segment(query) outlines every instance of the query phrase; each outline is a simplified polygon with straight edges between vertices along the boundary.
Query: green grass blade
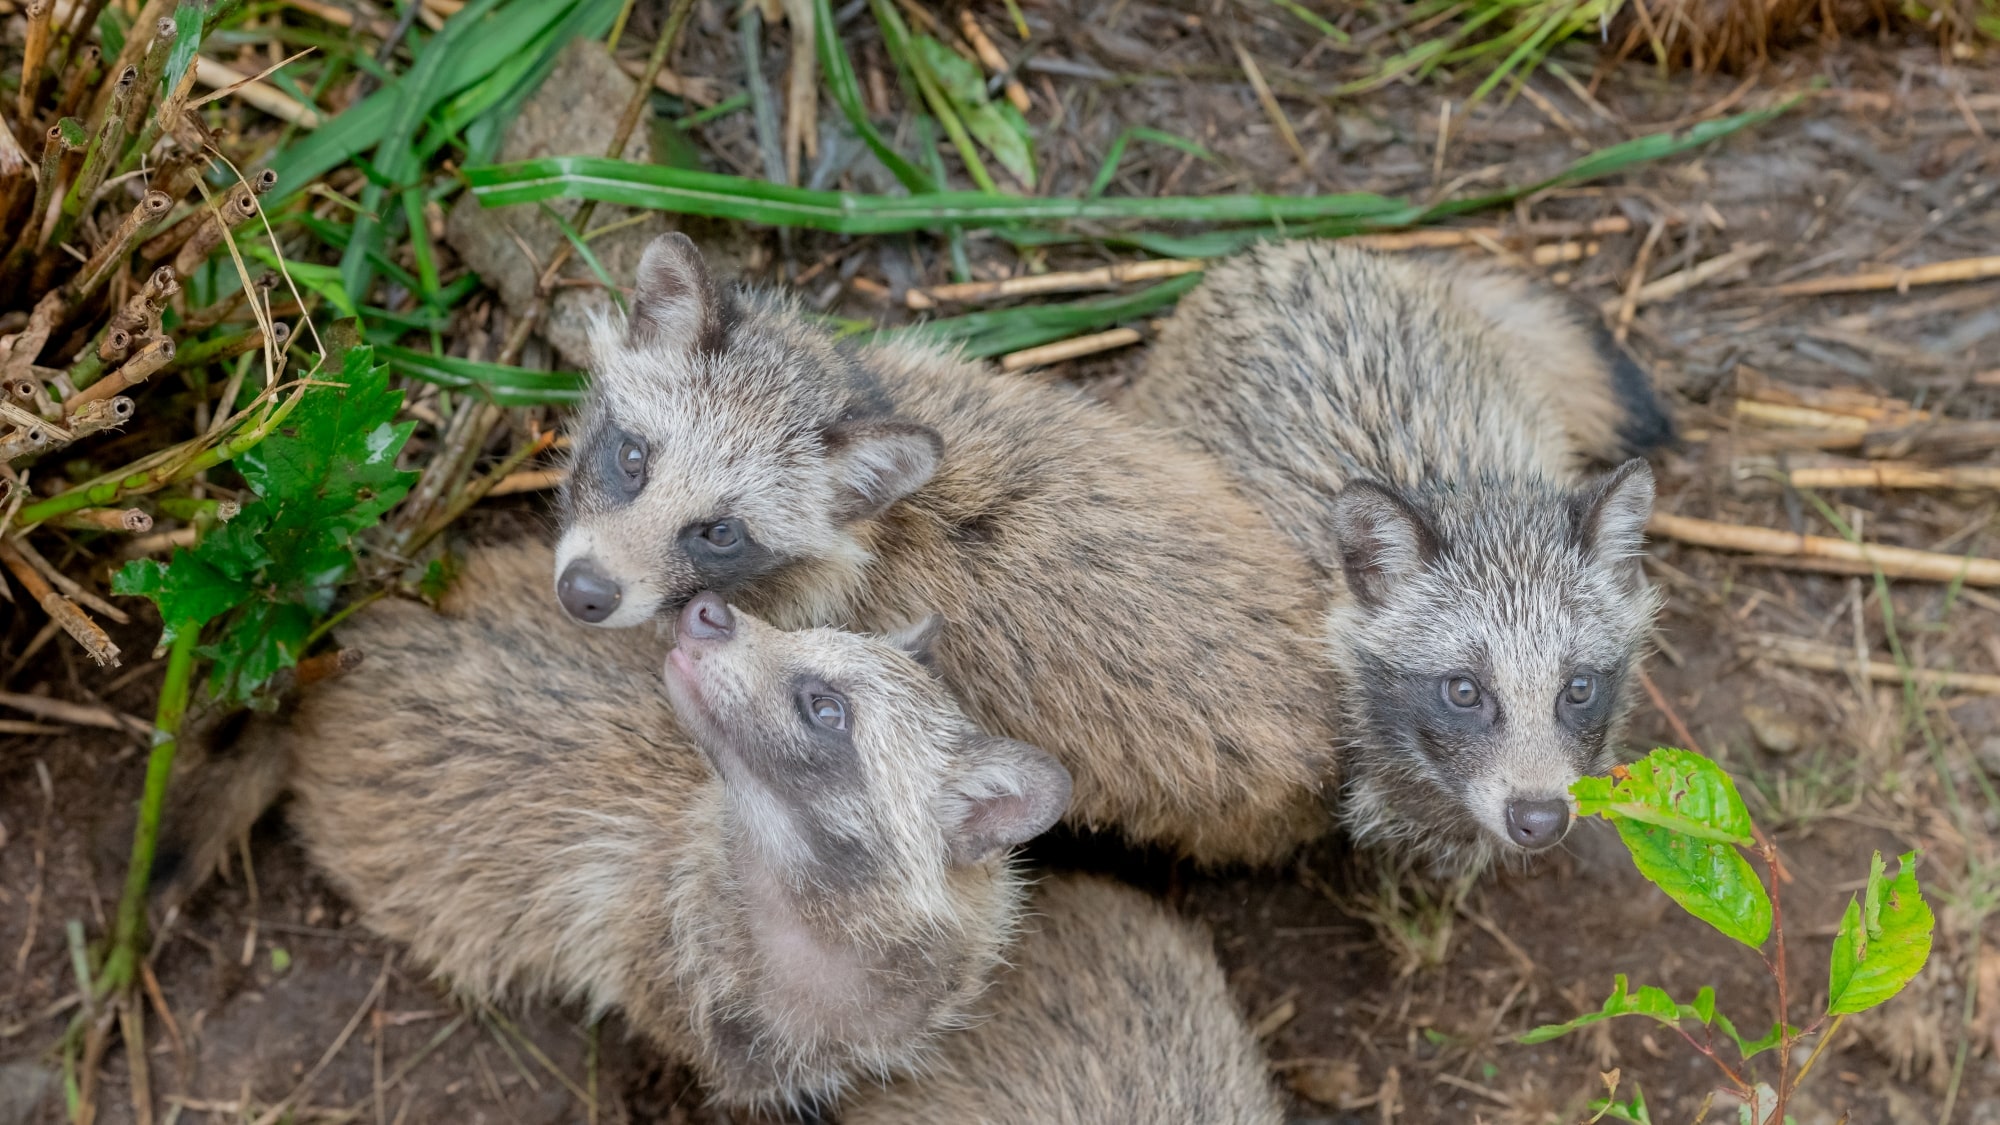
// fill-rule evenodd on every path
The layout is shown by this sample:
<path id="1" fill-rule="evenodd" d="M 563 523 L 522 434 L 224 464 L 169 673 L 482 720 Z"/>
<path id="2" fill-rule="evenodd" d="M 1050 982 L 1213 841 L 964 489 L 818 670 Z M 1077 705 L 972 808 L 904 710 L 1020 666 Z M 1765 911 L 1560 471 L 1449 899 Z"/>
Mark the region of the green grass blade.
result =
<path id="1" fill-rule="evenodd" d="M 906 189 L 913 192 L 932 192 L 938 187 L 935 180 L 892 148 L 869 119 L 857 79 L 838 32 L 830 0 L 815 0 L 815 31 L 819 61 L 828 89 L 851 127 L 877 158 Z"/>
<path id="2" fill-rule="evenodd" d="M 582 401 L 588 377 L 582 372 L 546 372 L 451 357 L 443 357 L 400 347 L 376 345 L 377 357 L 388 363 L 395 372 L 457 391 L 472 393 L 501 406 L 568 405 Z"/>
<path id="3" fill-rule="evenodd" d="M 1296 0 L 1273 0 L 1273 2 L 1322 35 L 1342 44 L 1350 42 L 1350 36 L 1317 14 L 1312 12 Z"/>
<path id="4" fill-rule="evenodd" d="M 582 235 L 577 232 L 572 224 L 559 213 L 545 203 L 537 205 L 557 226 L 576 252 L 605 288 L 621 311 L 626 310 L 626 303 L 622 292 Z"/>

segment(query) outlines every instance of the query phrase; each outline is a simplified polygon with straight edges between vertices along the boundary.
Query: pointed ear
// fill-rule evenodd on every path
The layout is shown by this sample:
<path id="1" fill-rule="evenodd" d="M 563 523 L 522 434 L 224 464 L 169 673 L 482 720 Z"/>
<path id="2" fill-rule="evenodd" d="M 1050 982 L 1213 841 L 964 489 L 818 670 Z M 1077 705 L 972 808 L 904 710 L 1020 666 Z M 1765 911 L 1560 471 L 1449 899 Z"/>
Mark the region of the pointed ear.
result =
<path id="1" fill-rule="evenodd" d="M 927 668 L 935 669 L 935 647 L 944 627 L 944 618 L 940 614 L 933 613 L 888 635 L 888 639 Z"/>
<path id="2" fill-rule="evenodd" d="M 1650 515 L 1655 496 L 1655 481 L 1650 467 L 1644 460 L 1636 458 L 1628 461 L 1573 498 L 1574 532 L 1579 549 L 1595 561 L 1612 562 L 1634 557 L 1641 552 L 1645 527 Z"/>
<path id="3" fill-rule="evenodd" d="M 873 419 L 838 423 L 825 432 L 829 455 L 839 494 L 835 518 L 845 522 L 872 518 L 929 481 L 942 460 L 943 441 L 934 430 L 919 424 L 891 419 Z"/>
<path id="4" fill-rule="evenodd" d="M 1031 840 L 1054 825 L 1068 806 L 1072 780 L 1067 770 L 1041 749 L 1011 739 L 981 735 L 965 751 L 974 764 L 968 776 L 959 781 L 956 795 L 965 802 L 963 814 L 949 832 L 953 862 L 963 865 L 972 864 Z"/>
<path id="5" fill-rule="evenodd" d="M 646 249 L 638 267 L 627 331 L 628 344 L 678 347 L 714 354 L 724 350 L 735 315 L 731 297 L 715 284 L 697 247 L 685 234 L 674 232 L 658 236 Z"/>
<path id="6" fill-rule="evenodd" d="M 1351 591 L 1365 605 L 1375 609 L 1384 604 L 1396 584 L 1422 569 L 1442 553 L 1442 541 L 1426 517 L 1399 493 L 1369 481 L 1355 481 L 1333 499 L 1333 527 L 1342 568 Z"/>

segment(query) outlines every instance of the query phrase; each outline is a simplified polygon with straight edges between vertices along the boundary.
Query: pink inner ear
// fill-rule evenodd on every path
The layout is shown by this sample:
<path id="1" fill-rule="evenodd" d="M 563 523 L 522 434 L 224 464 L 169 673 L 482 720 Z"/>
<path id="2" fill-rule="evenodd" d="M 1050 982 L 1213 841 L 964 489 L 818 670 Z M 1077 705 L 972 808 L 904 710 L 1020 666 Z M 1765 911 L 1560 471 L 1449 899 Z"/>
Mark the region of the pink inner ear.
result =
<path id="1" fill-rule="evenodd" d="M 1033 804 L 1025 795 L 1008 793 L 981 798 L 972 802 L 956 833 L 953 845 L 954 860 L 962 864 L 977 863 L 996 852 L 1023 842 L 1039 832 L 1040 825 L 1029 824 L 1034 818 Z"/>

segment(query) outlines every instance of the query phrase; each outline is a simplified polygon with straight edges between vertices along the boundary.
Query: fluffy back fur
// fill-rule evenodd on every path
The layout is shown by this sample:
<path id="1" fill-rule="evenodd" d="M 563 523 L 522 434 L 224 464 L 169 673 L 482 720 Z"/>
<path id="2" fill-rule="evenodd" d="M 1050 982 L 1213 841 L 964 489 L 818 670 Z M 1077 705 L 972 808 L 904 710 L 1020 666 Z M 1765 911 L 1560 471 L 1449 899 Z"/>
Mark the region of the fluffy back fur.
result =
<path id="1" fill-rule="evenodd" d="M 642 263 L 629 325 L 603 325 L 595 341 L 594 391 L 577 424 L 556 577 L 560 596 L 596 623 L 620 627 L 674 612 L 700 589 L 715 589 L 785 628 L 826 623 L 879 632 L 934 606 L 955 626 L 938 642 L 937 666 L 979 724 L 1049 749 L 1075 777 L 1070 820 L 1213 861 L 1273 859 L 1325 829 L 1335 705 L 1315 638 L 1318 602 L 1309 568 L 1262 514 L 1241 502 L 1213 462 L 1066 390 L 994 372 L 921 345 L 842 346 L 781 300 L 718 285 L 685 237 L 660 239 Z"/>
<path id="2" fill-rule="evenodd" d="M 982 1005 L 980 1022 L 945 1039 L 928 1071 L 883 1089 L 859 1089 L 842 1108 L 842 1125 L 929 1125 L 943 1121 L 968 1125 L 1097 1125 L 1108 1122 L 1181 1122 L 1208 1125 L 1274 1125 L 1283 1120 L 1261 1051 L 1231 999 L 1208 938 L 1138 891 L 1096 878 L 1064 876 L 1036 888 L 1017 948 Z"/>
<path id="3" fill-rule="evenodd" d="M 786 634 L 739 612 L 731 638 L 677 646 L 670 676 L 686 725 L 661 696 L 661 644 L 650 632 L 615 634 L 578 628 L 546 597 L 549 549 L 511 546 L 474 552 L 439 614 L 411 602 L 378 602 L 341 627 L 341 642 L 367 654 L 358 671 L 305 692 L 289 722 L 253 726 L 239 772 L 289 783 L 291 824 L 312 857 L 378 932 L 407 943 L 417 958 L 467 995 L 492 1000 L 539 993 L 624 1010 L 635 1030 L 698 1068 L 715 1094 L 729 1103 L 795 1104 L 831 1097 L 858 1077 L 880 1079 L 918 1062 L 938 1034 L 961 1024 L 1013 934 L 1022 888 L 1006 857 L 1009 847 L 1055 821 L 1068 780 L 1046 754 L 979 731 L 919 660 L 889 641 L 822 629 Z M 838 699 L 843 731 L 814 721 L 831 699 Z"/>
<path id="4" fill-rule="evenodd" d="M 1672 426 L 1643 376 L 1627 357 L 1555 301 L 1507 274 L 1387 257 L 1324 242 L 1267 245 L 1216 268 L 1180 306 L 1123 406 L 1171 428 L 1221 459 L 1250 498 L 1317 564 L 1332 594 L 1324 638 L 1341 683 L 1345 822 L 1360 839 L 1401 845 L 1445 867 L 1480 864 L 1497 852 L 1538 850 L 1560 839 L 1568 783 L 1609 766 L 1629 698 L 1632 673 L 1657 605 L 1635 562 L 1654 492 L 1650 469 L 1635 459 L 1602 479 L 1584 473 L 1588 461 L 1630 455 L 1668 439 Z"/>

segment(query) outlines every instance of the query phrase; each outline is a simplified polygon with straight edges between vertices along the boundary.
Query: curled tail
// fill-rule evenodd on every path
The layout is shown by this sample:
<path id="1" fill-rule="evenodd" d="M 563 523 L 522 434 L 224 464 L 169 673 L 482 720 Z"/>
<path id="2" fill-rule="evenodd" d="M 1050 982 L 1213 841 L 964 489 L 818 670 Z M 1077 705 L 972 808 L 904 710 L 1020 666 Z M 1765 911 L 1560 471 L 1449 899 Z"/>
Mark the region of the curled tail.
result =
<path id="1" fill-rule="evenodd" d="M 177 903 L 184 900 L 218 869 L 234 843 L 243 837 L 284 791 L 290 775 L 292 738 L 281 719 L 240 715 L 224 721 L 203 740 L 224 751 L 208 754 L 175 781 L 163 819 L 152 871 L 152 891 L 164 901 Z"/>

